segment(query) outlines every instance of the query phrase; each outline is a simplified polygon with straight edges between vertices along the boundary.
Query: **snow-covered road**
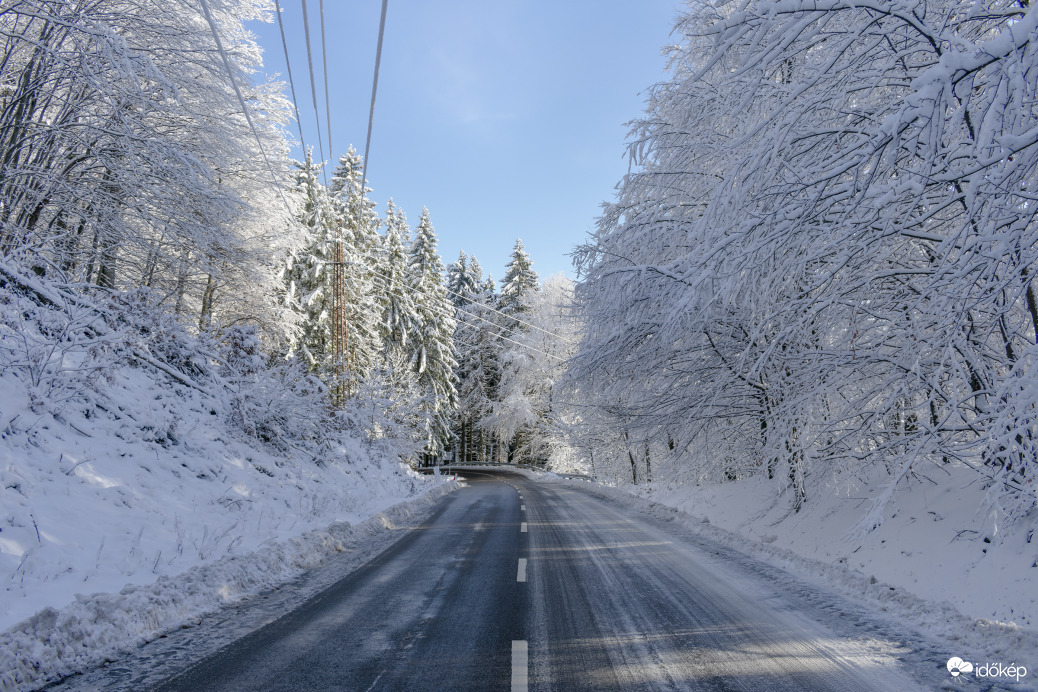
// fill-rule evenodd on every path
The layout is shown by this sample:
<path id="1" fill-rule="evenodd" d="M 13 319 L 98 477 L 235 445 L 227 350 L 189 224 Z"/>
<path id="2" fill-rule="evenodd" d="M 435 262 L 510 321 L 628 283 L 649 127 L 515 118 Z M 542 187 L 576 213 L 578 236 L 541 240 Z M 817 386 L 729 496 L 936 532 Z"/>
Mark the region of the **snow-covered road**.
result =
<path id="1" fill-rule="evenodd" d="M 447 497 L 423 525 L 409 531 L 385 551 L 293 611 L 207 656 L 195 655 L 195 664 L 159 685 L 162 690 L 477 689 L 601 689 L 892 690 L 933 689 L 948 680 L 939 653 L 911 641 L 912 634 L 893 631 L 889 622 L 870 622 L 868 611 L 735 551 L 704 539 L 689 540 L 662 522 L 615 505 L 569 484 L 541 483 L 505 472 L 469 471 L 467 486 Z M 90 676 L 77 682 L 107 689 L 104 676 Z"/>

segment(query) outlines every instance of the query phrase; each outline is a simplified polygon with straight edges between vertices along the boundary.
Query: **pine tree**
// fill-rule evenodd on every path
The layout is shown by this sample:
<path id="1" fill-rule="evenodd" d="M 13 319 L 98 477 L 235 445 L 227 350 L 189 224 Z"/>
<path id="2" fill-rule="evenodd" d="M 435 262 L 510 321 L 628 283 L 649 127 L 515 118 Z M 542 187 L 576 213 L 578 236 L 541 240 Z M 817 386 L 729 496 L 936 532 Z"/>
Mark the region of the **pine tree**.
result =
<path id="1" fill-rule="evenodd" d="M 379 288 L 379 295 L 381 339 L 386 349 L 404 352 L 408 350 L 419 329 L 419 321 L 408 275 L 408 255 L 401 236 L 409 234 L 404 213 L 389 200 L 385 221 L 386 234 L 382 241 L 376 278 Z"/>
<path id="2" fill-rule="evenodd" d="M 297 162 L 293 193 L 301 202 L 297 213 L 301 234 L 298 246 L 289 254 L 284 271 L 285 302 L 298 317 L 298 328 L 290 337 L 289 352 L 302 354 L 314 372 L 327 374 L 331 366 L 332 344 L 330 313 L 331 309 L 330 275 L 331 247 L 329 241 L 335 221 L 335 214 L 325 187 L 319 180 L 322 165 L 313 163 L 312 151 L 307 150 L 303 162 Z"/>
<path id="3" fill-rule="evenodd" d="M 530 311 L 533 299 L 538 290 L 538 278 L 532 267 L 532 261 L 522 244 L 521 239 L 517 240 L 503 280 L 498 306 L 503 322 L 497 360 L 499 365 L 497 385 L 490 414 L 484 420 L 484 425 L 492 429 L 507 446 L 509 461 L 517 461 L 538 418 L 533 402 L 534 393 L 528 390 L 523 372 L 531 353 L 521 345 L 521 337 L 527 329 L 523 316 Z"/>
<path id="4" fill-rule="evenodd" d="M 499 302 L 499 310 L 509 316 L 515 318 L 513 323 L 507 325 L 509 331 L 519 328 L 519 320 L 522 314 L 529 311 L 532 295 L 538 291 L 538 276 L 532 268 L 532 260 L 524 248 L 521 239 L 517 239 L 510 260 L 506 266 L 506 273 L 502 281 L 502 287 Z"/>
<path id="5" fill-rule="evenodd" d="M 497 380 L 496 365 L 497 335 L 500 328 L 491 309 L 496 297 L 487 291 L 478 260 L 461 252 L 457 261 L 448 267 L 448 288 L 453 292 L 451 298 L 457 309 L 457 323 L 454 336 L 458 364 L 455 370 L 458 394 L 458 407 L 454 428 L 456 449 L 460 461 L 487 460 L 489 434 L 478 424 L 490 411 L 491 391 Z"/>
<path id="6" fill-rule="evenodd" d="M 376 365 L 380 356 L 379 306 L 376 300 L 375 275 L 379 242 L 377 230 L 380 224 L 374 203 L 366 195 L 371 191 L 364 184 L 362 159 L 351 145 L 345 155 L 341 156 L 330 185 L 332 202 L 336 216 L 334 242 L 341 245 L 344 292 L 343 301 L 347 335 L 346 351 L 344 355 L 347 374 L 347 390 L 358 380 L 363 379 Z"/>
<path id="7" fill-rule="evenodd" d="M 418 377 L 419 385 L 424 397 L 422 406 L 427 428 L 426 452 L 437 456 L 450 436 L 450 422 L 457 405 L 457 394 L 454 381 L 455 355 L 452 337 L 455 329 L 454 308 L 447 296 L 444 284 L 444 266 L 436 250 L 437 240 L 427 209 L 424 209 L 409 252 L 409 273 L 420 327 L 412 344 L 412 364 Z"/>
<path id="8" fill-rule="evenodd" d="M 471 302 L 482 280 L 482 269 L 474 257 L 470 259 L 475 264 L 471 264 L 468 256 L 462 249 L 459 253 L 459 259 L 447 267 L 447 287 L 451 301 L 459 308 Z"/>

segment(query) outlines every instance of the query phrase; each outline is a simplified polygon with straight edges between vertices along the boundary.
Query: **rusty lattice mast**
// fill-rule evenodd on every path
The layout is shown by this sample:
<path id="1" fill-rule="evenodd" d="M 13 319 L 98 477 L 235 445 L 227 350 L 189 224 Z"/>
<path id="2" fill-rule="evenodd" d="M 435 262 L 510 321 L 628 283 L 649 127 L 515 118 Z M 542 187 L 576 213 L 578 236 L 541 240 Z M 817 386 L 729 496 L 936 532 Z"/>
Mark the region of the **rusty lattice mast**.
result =
<path id="1" fill-rule="evenodd" d="M 332 332 L 334 355 L 334 380 L 332 398 L 335 404 L 341 406 L 349 394 L 348 380 L 349 368 L 348 358 L 349 346 L 349 330 L 346 312 L 345 258 L 342 225 L 341 219 L 337 224 L 333 250 L 332 297 Z"/>

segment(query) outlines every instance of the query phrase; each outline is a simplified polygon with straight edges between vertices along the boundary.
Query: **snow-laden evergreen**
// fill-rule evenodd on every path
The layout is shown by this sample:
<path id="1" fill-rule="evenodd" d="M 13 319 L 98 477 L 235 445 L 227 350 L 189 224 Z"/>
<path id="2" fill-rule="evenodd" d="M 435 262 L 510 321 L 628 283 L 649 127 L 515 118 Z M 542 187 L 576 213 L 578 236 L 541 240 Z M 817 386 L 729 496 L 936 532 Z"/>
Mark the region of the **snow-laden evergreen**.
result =
<path id="1" fill-rule="evenodd" d="M 467 462 L 479 462 L 496 460 L 498 451 L 495 437 L 483 423 L 491 411 L 500 375 L 498 359 L 500 320 L 493 310 L 496 300 L 492 278 L 487 282 L 482 275 L 482 267 L 474 256 L 470 258 L 461 252 L 458 260 L 448 267 L 448 285 L 456 310 L 456 323 L 454 340 L 457 356 L 455 375 L 457 383 L 458 406 L 454 429 L 454 450 L 457 460 Z"/>
<path id="2" fill-rule="evenodd" d="M 325 187 L 320 183 L 321 165 L 312 162 L 312 151 L 308 150 L 303 161 L 296 164 L 297 171 L 292 192 L 300 201 L 296 230 L 299 246 L 290 251 L 284 268 L 285 302 L 297 316 L 297 328 L 290 333 L 289 353 L 303 356 L 315 372 L 326 373 L 332 368 L 331 357 L 333 353 L 331 326 L 332 297 L 331 292 L 331 256 L 335 213 Z"/>
<path id="3" fill-rule="evenodd" d="M 330 183 L 329 192 L 336 215 L 336 228 L 332 242 L 341 252 L 340 269 L 343 280 L 343 292 L 344 318 L 347 332 L 344 357 L 348 391 L 368 376 L 379 361 L 381 348 L 379 318 L 377 271 L 377 257 L 380 240 L 378 230 L 381 224 L 376 211 L 376 204 L 367 197 L 371 190 L 365 186 L 362 157 L 350 146 L 346 154 L 341 156 Z"/>
<path id="4" fill-rule="evenodd" d="M 539 417 L 534 401 L 539 397 L 529 388 L 530 382 L 521 374 L 529 369 L 528 361 L 535 355 L 517 339 L 528 332 L 530 325 L 525 321 L 539 288 L 538 277 L 532 266 L 533 262 L 518 238 L 506 267 L 497 306 L 500 327 L 498 348 L 499 376 L 489 415 L 483 420 L 483 425 L 494 432 L 506 447 L 508 461 L 533 461 L 528 455 L 530 434 Z"/>
<path id="5" fill-rule="evenodd" d="M 378 297 L 381 308 L 381 331 L 383 340 L 387 347 L 408 355 L 411 343 L 417 336 L 420 325 L 409 275 L 408 256 L 404 243 L 410 234 L 404 213 L 389 200 L 385 221 L 386 232 L 382 244 L 376 279 L 379 288 Z"/>
<path id="6" fill-rule="evenodd" d="M 445 288 L 445 269 L 437 250 L 437 238 L 427 209 L 423 209 L 408 255 L 408 268 L 419 328 L 411 344 L 411 361 L 417 375 L 419 387 L 423 394 L 421 408 L 427 430 L 426 449 L 429 455 L 439 455 L 450 438 L 451 420 L 457 405 L 457 393 L 454 380 L 454 370 L 456 366 L 453 338 L 455 327 L 453 307 Z"/>

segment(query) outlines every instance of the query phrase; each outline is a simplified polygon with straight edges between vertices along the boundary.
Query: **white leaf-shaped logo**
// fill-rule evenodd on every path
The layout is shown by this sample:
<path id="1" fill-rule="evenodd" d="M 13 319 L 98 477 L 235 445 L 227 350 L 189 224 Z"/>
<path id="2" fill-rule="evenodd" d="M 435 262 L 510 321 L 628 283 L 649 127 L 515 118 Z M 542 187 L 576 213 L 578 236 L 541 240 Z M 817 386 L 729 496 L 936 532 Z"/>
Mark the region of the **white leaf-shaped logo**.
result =
<path id="1" fill-rule="evenodd" d="M 963 673 L 968 673 L 973 671 L 973 667 L 972 663 L 963 660 L 957 657 L 951 657 L 947 663 L 947 669 L 954 678 Z"/>

